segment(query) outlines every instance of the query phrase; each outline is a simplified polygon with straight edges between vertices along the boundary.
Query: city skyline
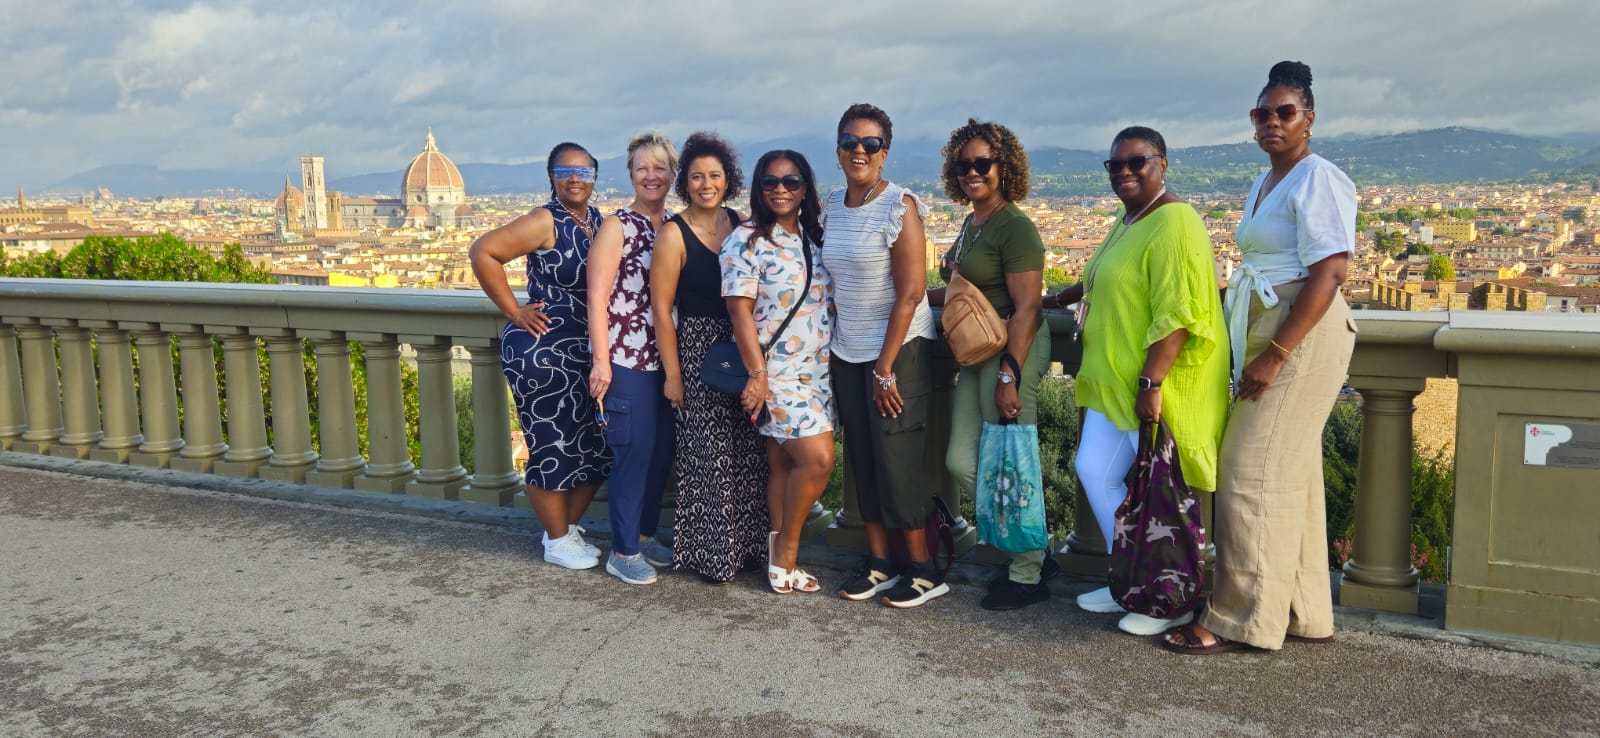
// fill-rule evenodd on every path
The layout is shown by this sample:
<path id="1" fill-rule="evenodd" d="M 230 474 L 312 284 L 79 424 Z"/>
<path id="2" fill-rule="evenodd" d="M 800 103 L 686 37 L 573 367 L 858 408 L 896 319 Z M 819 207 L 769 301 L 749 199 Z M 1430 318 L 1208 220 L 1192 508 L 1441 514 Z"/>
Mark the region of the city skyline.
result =
<path id="1" fill-rule="evenodd" d="M 658 127 L 676 138 L 709 127 L 744 142 L 829 132 L 841 110 L 851 102 L 872 101 L 894 116 L 896 138 L 940 138 L 970 115 L 1007 123 L 1030 145 L 1098 149 L 1123 125 L 1152 124 L 1176 147 L 1243 141 L 1251 132 L 1244 116 L 1272 63 L 1285 58 L 1307 61 L 1315 73 L 1320 135 L 1375 134 L 1457 125 L 1535 135 L 1600 132 L 1600 80 L 1575 62 L 1586 31 L 1600 24 L 1600 7 L 1574 0 L 1525 3 L 1508 17 L 1503 5 L 1478 2 L 1422 7 L 1364 2 L 1262 7 L 1250 2 L 1146 3 L 1140 16 L 1030 2 L 992 4 L 981 13 L 950 3 L 815 4 L 765 18 L 734 2 L 698 3 L 655 15 L 627 4 L 490 1 L 461 6 L 347 4 L 336 9 L 293 1 L 231 5 L 134 0 L 117 9 L 81 2 L 29 5 L 3 0 L 11 21 L 0 33 L 9 72 L 0 84 L 0 148 L 17 183 L 36 188 L 99 165 L 144 164 L 170 169 L 281 170 L 307 152 L 337 155 L 341 174 L 385 171 L 414 154 L 416 132 L 430 125 L 450 136 L 440 143 L 457 162 L 536 162 L 557 140 L 578 139 L 602 156 L 615 155 L 632 132 Z"/>

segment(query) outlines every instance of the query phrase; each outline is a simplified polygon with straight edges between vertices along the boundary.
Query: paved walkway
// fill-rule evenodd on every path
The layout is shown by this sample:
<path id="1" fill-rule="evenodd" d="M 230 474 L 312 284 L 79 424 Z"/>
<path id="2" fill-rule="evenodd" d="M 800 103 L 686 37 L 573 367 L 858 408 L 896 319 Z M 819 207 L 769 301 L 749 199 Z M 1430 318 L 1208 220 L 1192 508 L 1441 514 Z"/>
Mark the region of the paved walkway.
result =
<path id="1" fill-rule="evenodd" d="M 1555 658 L 1345 630 L 1336 646 L 1291 646 L 1280 652 L 1180 658 L 1115 630 L 1112 617 L 1079 613 L 1066 596 L 1089 585 L 1057 581 L 1052 602 L 1010 614 L 981 611 L 978 587 L 967 585 L 928 607 L 906 613 L 819 595 L 775 596 L 753 576 L 719 589 L 676 574 L 651 587 L 629 587 L 598 571 L 570 572 L 541 563 L 533 537 L 508 529 L 13 468 L 0 468 L 0 736 L 310 735 L 808 736 L 1419 735 L 1596 735 L 1600 674 L 1594 666 Z M 834 584 L 840 572 L 817 570 Z"/>

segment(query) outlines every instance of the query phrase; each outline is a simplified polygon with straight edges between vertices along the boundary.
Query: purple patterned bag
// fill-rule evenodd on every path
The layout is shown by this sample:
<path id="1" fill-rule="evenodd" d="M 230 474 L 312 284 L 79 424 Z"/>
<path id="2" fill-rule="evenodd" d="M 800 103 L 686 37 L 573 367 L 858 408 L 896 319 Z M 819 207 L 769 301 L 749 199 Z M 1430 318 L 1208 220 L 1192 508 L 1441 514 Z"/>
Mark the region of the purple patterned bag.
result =
<path id="1" fill-rule="evenodd" d="M 1176 444 L 1169 428 L 1163 421 L 1145 422 L 1141 425 L 1138 455 L 1130 478 L 1128 495 L 1117 511 L 1117 526 L 1110 564 L 1109 585 L 1115 600 L 1129 611 L 1164 619 L 1176 618 L 1196 608 L 1204 585 L 1205 532 L 1196 495 L 1183 480 Z"/>

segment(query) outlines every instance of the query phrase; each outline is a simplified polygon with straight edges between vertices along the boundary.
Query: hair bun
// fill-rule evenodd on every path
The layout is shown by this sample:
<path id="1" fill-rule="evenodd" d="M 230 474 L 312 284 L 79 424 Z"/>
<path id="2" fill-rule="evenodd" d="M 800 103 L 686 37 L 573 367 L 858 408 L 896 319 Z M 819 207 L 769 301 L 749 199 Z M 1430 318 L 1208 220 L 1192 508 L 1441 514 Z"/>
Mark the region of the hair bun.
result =
<path id="1" fill-rule="evenodd" d="M 1309 89 L 1312 84 L 1312 73 L 1309 66 L 1299 61 L 1281 61 L 1273 66 L 1269 72 L 1267 86 L 1286 86 L 1298 89 Z"/>

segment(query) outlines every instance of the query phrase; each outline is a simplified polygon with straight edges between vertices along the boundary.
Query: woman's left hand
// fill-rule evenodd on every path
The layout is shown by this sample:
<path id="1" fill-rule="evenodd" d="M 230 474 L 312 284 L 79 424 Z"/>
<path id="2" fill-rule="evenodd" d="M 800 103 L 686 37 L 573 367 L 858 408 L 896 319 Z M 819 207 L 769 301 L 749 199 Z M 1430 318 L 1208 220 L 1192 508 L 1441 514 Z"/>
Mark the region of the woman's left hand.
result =
<path id="1" fill-rule="evenodd" d="M 1246 365 L 1239 382 L 1238 396 L 1243 399 L 1254 401 L 1260 398 L 1267 388 L 1273 383 L 1280 372 L 1285 359 L 1281 353 L 1269 348 Z"/>
<path id="2" fill-rule="evenodd" d="M 589 376 L 589 390 L 592 398 L 603 400 L 611 383 L 612 377 L 611 366 L 609 362 L 598 361 L 593 364 Z"/>
<path id="3" fill-rule="evenodd" d="M 1135 404 L 1135 415 L 1141 421 L 1154 421 L 1160 418 L 1161 402 L 1162 397 L 1159 388 L 1138 391 Z"/>
<path id="4" fill-rule="evenodd" d="M 1020 417 L 1022 408 L 1018 395 L 1016 383 L 1005 383 L 997 382 L 995 392 L 995 404 L 1001 420 L 1014 420 Z"/>
<path id="5" fill-rule="evenodd" d="M 875 381 L 873 390 L 874 402 L 881 415 L 887 417 L 898 417 L 903 410 L 904 402 L 898 390 L 898 384 L 892 382 L 886 387 L 882 384 Z"/>

